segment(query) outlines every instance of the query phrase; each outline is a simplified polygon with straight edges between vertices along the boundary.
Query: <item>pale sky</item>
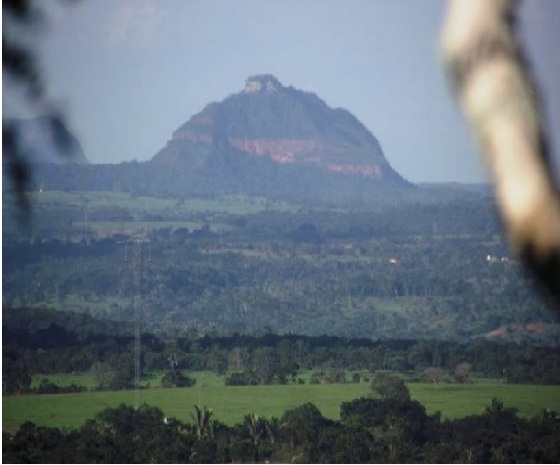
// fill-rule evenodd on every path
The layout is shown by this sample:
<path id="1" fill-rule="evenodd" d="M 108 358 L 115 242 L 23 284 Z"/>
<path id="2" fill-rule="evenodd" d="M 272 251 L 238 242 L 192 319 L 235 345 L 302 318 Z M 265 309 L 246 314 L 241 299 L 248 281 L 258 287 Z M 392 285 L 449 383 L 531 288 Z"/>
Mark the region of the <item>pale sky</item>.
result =
<path id="1" fill-rule="evenodd" d="M 445 81 L 438 55 L 438 40 L 445 11 L 444 0 L 114 0 L 82 0 L 68 6 L 68 2 L 45 0 L 47 29 L 39 34 L 38 50 L 50 99 L 64 109 L 71 130 L 78 136 L 88 159 L 94 164 L 149 159 L 167 142 L 173 131 L 208 104 L 243 90 L 245 79 L 252 74 L 274 74 L 283 85 L 314 92 L 330 106 L 349 109 L 378 139 L 390 164 L 411 182 L 482 182 L 486 180 L 477 149 Z M 522 8 L 522 33 L 546 99 L 549 130 L 554 137 L 554 154 L 560 160 L 560 0 L 524 0 Z M 3 79 L 3 116 L 29 116 L 17 95 Z"/>

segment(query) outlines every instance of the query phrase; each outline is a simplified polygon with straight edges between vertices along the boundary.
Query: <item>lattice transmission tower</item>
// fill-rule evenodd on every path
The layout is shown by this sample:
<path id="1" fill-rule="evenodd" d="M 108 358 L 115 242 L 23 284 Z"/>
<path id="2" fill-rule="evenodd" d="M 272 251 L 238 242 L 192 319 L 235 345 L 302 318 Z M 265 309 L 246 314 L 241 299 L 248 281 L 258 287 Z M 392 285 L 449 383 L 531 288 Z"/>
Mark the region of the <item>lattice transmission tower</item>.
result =
<path id="1" fill-rule="evenodd" d="M 132 263 L 133 275 L 134 297 L 133 299 L 134 313 L 135 348 L 134 355 L 135 381 L 134 379 L 135 397 L 135 408 L 138 409 L 140 402 L 141 357 L 141 319 L 143 315 L 143 282 L 144 260 L 144 246 L 145 240 L 137 237 L 133 241 L 133 252 Z"/>

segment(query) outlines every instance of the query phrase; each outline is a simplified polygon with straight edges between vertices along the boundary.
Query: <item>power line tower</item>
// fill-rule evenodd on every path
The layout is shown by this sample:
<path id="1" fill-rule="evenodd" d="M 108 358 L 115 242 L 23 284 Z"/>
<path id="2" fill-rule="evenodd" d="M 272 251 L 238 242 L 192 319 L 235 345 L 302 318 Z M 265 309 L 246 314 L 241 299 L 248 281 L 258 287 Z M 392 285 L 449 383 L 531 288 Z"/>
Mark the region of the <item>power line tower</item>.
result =
<path id="1" fill-rule="evenodd" d="M 134 358 L 135 370 L 135 379 L 134 383 L 135 391 L 135 408 L 138 409 L 140 402 L 141 354 L 141 342 L 140 319 L 143 314 L 143 300 L 142 293 L 144 258 L 144 246 L 145 240 L 137 237 L 133 241 L 133 254 L 132 261 L 133 275 L 134 297 L 133 303 L 134 309 L 135 348 Z"/>

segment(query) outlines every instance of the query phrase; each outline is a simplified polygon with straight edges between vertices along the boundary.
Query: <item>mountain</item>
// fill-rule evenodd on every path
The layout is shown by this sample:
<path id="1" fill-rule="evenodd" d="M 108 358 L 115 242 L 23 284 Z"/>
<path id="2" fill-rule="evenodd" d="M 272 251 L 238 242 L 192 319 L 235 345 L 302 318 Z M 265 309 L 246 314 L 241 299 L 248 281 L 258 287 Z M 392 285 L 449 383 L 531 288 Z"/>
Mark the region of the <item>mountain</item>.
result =
<path id="1" fill-rule="evenodd" d="M 45 189 L 126 191 L 141 195 L 185 196 L 239 193 L 301 201 L 315 201 L 341 204 L 392 201 L 409 192 L 412 185 L 405 180 L 390 166 L 375 136 L 347 110 L 331 108 L 315 94 L 283 86 L 273 75 L 256 75 L 247 79 L 243 90 L 219 102 L 211 103 L 176 130 L 166 145 L 148 162 L 64 167 L 58 166 L 42 167 L 38 182 Z"/>
<path id="2" fill-rule="evenodd" d="M 195 160 L 205 153 L 212 153 L 214 157 L 223 152 L 235 152 L 250 156 L 267 158 L 279 165 L 304 165 L 318 168 L 329 173 L 339 173 L 377 180 L 388 180 L 405 183 L 391 167 L 384 156 L 380 144 L 370 131 L 346 110 L 330 108 L 314 94 L 283 86 L 273 75 L 258 75 L 247 78 L 244 90 L 229 97 L 219 103 L 212 103 L 176 130 L 167 145 L 152 160 L 156 163 L 175 163 Z"/>
<path id="3" fill-rule="evenodd" d="M 411 186 L 389 164 L 376 137 L 347 110 L 331 108 L 315 94 L 283 86 L 273 75 L 256 75 L 247 79 L 243 90 L 217 103 L 211 103 L 176 130 L 165 147 L 154 156 L 150 164 L 162 166 L 176 166 L 185 176 L 185 182 L 193 186 L 203 181 L 203 186 L 221 191 L 238 189 L 261 194 L 298 192 L 323 194 L 325 189 L 350 192 L 354 189 L 361 191 L 381 186 L 402 187 Z"/>

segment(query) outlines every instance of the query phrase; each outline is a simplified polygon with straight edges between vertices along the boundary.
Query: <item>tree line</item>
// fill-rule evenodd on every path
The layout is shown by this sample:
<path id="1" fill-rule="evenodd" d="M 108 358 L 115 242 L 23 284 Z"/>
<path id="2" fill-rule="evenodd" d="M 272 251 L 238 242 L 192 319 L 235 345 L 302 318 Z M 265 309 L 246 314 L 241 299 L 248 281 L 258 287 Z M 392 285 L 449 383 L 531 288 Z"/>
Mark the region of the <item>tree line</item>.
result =
<path id="1" fill-rule="evenodd" d="M 137 409 L 124 405 L 102 411 L 79 428 L 65 429 L 37 426 L 27 421 L 14 433 L 3 432 L 3 461 L 10 463 L 302 463 L 554 463 L 560 462 L 560 449 L 556 446 L 560 432 L 560 416 L 558 412 L 545 411 L 531 419 L 519 418 L 514 409 L 506 407 L 499 399 L 494 398 L 481 414 L 454 420 L 442 419 L 439 414 L 428 415 L 421 404 L 411 400 L 405 386 L 388 377 L 373 381 L 371 395 L 340 404 L 340 420 L 326 419 L 314 404 L 309 403 L 285 411 L 281 418 L 265 418 L 249 412 L 239 424 L 228 426 L 214 419 L 211 410 L 204 406 L 195 406 L 189 423 L 166 417 L 160 409 L 145 404 Z"/>
<path id="2" fill-rule="evenodd" d="M 303 371 L 312 371 L 312 382 L 346 382 L 345 373 L 391 371 L 408 373 L 410 379 L 429 382 L 468 382 L 475 376 L 498 378 L 514 383 L 560 384 L 560 348 L 511 343 L 501 343 L 478 339 L 467 343 L 433 340 L 375 340 L 343 337 L 264 334 L 260 336 L 236 335 L 229 336 L 188 334 L 162 335 L 143 333 L 141 339 L 141 367 L 143 371 L 167 371 L 167 385 L 191 385 L 195 383 L 187 374 L 193 371 L 211 371 L 226 376 L 225 383 L 233 385 L 276 384 L 306 382 L 298 375 Z M 128 325 L 113 325 L 112 332 L 102 333 L 109 322 L 100 322 L 96 333 L 95 319 L 79 314 L 52 312 L 59 318 L 53 322 L 44 316 L 35 318 L 42 310 L 6 309 L 3 324 L 3 393 L 30 393 L 32 374 L 90 372 L 100 389 L 126 389 L 134 387 L 134 338 Z"/>

